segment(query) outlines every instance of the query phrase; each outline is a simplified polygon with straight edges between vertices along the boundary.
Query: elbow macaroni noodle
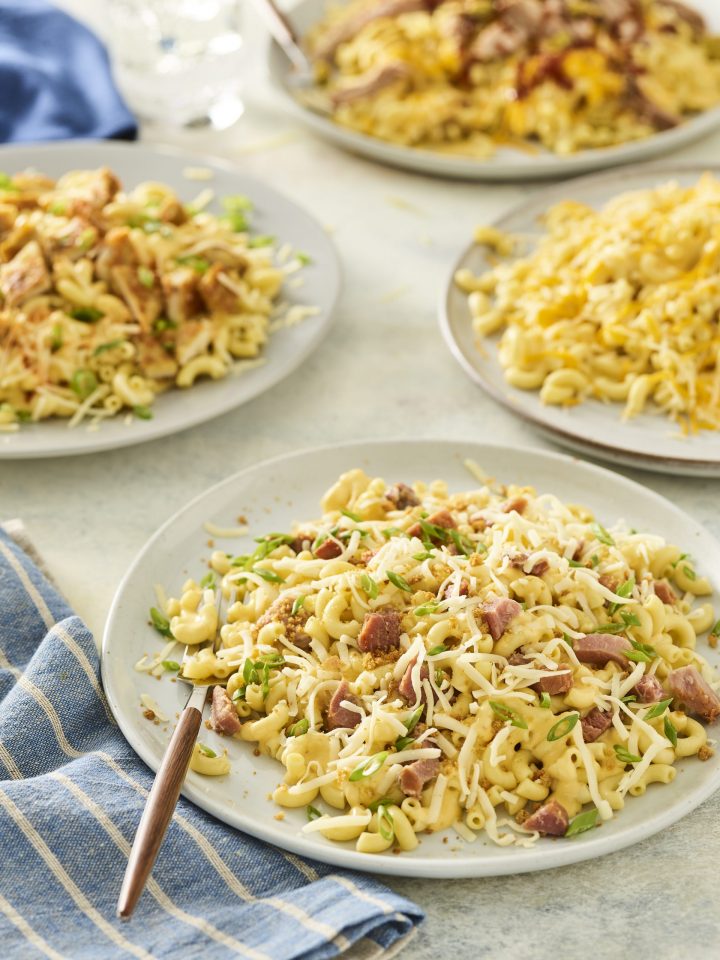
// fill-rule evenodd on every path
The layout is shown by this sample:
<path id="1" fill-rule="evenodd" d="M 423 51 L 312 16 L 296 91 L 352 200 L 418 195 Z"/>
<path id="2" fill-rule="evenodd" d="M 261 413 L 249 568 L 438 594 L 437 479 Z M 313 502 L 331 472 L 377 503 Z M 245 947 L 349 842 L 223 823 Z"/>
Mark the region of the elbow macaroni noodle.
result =
<path id="1" fill-rule="evenodd" d="M 192 580 L 165 607 L 175 639 L 194 645 L 213 638 L 218 627 L 216 593 L 228 612 L 219 622 L 220 647 L 200 649 L 184 670 L 192 679 L 227 679 L 227 694 L 242 725 L 237 736 L 278 760 L 286 771 L 272 798 L 281 807 L 309 809 L 307 830 L 368 853 L 415 849 L 419 834 L 451 828 L 467 839 L 484 830 L 495 843 L 529 845 L 539 837 L 521 826 L 536 807 L 555 799 L 572 818 L 589 807 L 605 820 L 652 784 L 673 782 L 676 759 L 708 752 L 706 728 L 667 699 L 658 708 L 632 693 L 646 673 L 663 683 L 678 664 L 693 664 L 712 685 L 719 682 L 697 649 L 696 639 L 713 625 L 712 605 L 693 603 L 710 590 L 687 556 L 654 534 L 600 527 L 586 510 L 524 486 L 484 487 L 451 495 L 443 482 L 415 483 L 406 506 L 379 480 L 355 469 L 342 476 L 324 498 L 322 518 L 302 523 L 294 534 L 258 537 L 253 553 L 236 557 L 216 551 L 209 562 L 219 583 L 202 589 Z M 626 665 L 580 662 L 573 649 L 574 640 L 594 632 L 627 637 L 638 656 Z M 395 647 L 364 652 L 357 646 L 367 614 L 397 610 L 399 635 Z M 497 599 L 518 601 L 503 632 L 491 634 L 485 606 Z M 585 741 L 582 718 L 599 708 L 613 721 L 598 739 Z M 564 693 L 541 695 L 535 684 L 559 670 L 571 674 L 572 686 Z M 342 683 L 346 692 L 344 727 L 328 723 L 329 702 Z M 195 754 L 192 769 L 215 775 L 225 769 L 224 760 Z M 416 764 L 427 769 L 415 790 L 402 772 Z M 447 510 L 455 528 L 433 522 Z M 415 682 L 412 694 L 401 681 L 407 675 Z M 668 595 L 670 581 L 680 593 Z M 329 540 L 334 550 L 319 550 Z"/>

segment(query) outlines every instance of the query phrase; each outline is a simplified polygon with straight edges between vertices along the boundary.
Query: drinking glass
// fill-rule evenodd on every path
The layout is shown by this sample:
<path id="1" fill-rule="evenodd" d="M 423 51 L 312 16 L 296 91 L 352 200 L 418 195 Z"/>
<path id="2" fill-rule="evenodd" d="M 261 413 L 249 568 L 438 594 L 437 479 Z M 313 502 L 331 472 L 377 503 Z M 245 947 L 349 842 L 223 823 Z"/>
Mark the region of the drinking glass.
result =
<path id="1" fill-rule="evenodd" d="M 110 26 L 108 38 L 114 73 L 119 87 L 132 110 L 141 118 L 172 126 L 191 126 L 209 124 L 219 129 L 231 126 L 243 112 L 241 76 L 243 63 L 243 42 L 241 28 L 241 0 L 109 0 Z"/>

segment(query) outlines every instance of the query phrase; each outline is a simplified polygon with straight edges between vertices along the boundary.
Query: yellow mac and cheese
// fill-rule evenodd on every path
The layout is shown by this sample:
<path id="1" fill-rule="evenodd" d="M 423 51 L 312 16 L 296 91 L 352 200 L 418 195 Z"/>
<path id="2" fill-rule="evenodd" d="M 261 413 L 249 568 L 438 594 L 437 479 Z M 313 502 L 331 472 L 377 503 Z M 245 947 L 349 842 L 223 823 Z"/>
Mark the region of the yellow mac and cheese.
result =
<path id="1" fill-rule="evenodd" d="M 528 149 L 532 143 L 562 155 L 639 139 L 673 127 L 720 102 L 720 60 L 716 40 L 708 36 L 702 17 L 687 4 L 658 0 L 580 0 L 565 3 L 554 0 L 359 0 L 334 9 L 307 35 L 307 48 L 315 63 L 316 87 L 301 97 L 308 103 L 329 111 L 337 124 L 400 145 L 486 158 L 503 144 Z"/>
<path id="2" fill-rule="evenodd" d="M 225 214 L 219 217 L 203 210 L 213 195 L 207 189 L 191 204 L 184 204 L 168 185 L 145 181 L 126 194 L 110 169 L 69 172 L 56 181 L 37 173 L 0 174 L 0 429 L 17 430 L 19 423 L 54 417 L 70 418 L 72 426 L 84 417 L 96 422 L 125 410 L 148 420 L 155 395 L 172 387 L 190 387 L 199 377 L 218 379 L 257 362 L 271 327 L 271 317 L 286 274 L 302 267 L 302 255 L 289 255 L 283 267 L 276 262 L 273 238 L 248 233 L 249 200 L 242 196 L 224 198 Z"/>
<path id="3" fill-rule="evenodd" d="M 248 743 L 281 762 L 286 774 L 272 796 L 279 806 L 308 810 L 307 832 L 354 843 L 358 851 L 413 850 L 424 832 L 453 828 L 468 841 L 483 833 L 500 845 L 530 845 L 542 835 L 572 835 L 608 819 L 652 784 L 672 782 L 677 758 L 711 755 L 704 723 L 719 715 L 718 679 L 698 650 L 698 636 L 715 630 L 709 585 L 686 555 L 651 532 L 602 527 L 587 510 L 524 486 L 487 486 L 452 495 L 444 482 L 391 486 L 354 468 L 323 496 L 321 518 L 299 524 L 293 533 L 260 536 L 252 553 L 240 557 L 216 551 L 201 584 L 188 580 L 181 594 L 153 611 L 155 626 L 171 638 L 195 646 L 220 637 L 219 645 L 201 646 L 182 668 L 187 678 L 218 683 L 213 690 L 212 723 L 217 731 Z"/>
<path id="4" fill-rule="evenodd" d="M 501 262 L 478 277 L 466 268 L 457 272 L 454 280 L 467 295 L 474 331 L 482 338 L 501 331 L 498 356 L 509 384 L 520 389 L 538 390 L 543 403 L 570 406 L 591 398 L 623 404 L 623 419 L 631 418 L 644 411 L 662 411 L 686 432 L 720 429 L 720 335 L 716 318 L 720 305 L 720 182 L 707 172 L 693 186 L 683 187 L 674 182 L 619 195 L 599 210 L 571 200 L 551 206 L 544 218 L 545 231 L 530 254 Z M 512 239 L 480 227 L 475 239 L 505 253 L 512 248 Z"/>

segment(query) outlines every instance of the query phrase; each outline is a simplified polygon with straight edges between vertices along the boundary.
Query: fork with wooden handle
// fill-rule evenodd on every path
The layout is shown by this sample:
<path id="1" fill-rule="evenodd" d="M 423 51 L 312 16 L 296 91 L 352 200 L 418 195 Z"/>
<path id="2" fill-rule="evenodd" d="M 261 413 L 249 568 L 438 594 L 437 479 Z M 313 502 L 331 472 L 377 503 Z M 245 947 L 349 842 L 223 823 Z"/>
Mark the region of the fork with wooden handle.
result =
<path id="1" fill-rule="evenodd" d="M 210 686 L 207 682 L 194 683 L 180 674 L 177 678 L 193 687 L 187 703 L 181 714 L 149 794 L 135 837 L 127 865 L 117 907 L 117 915 L 124 920 L 131 916 L 153 867 L 160 847 L 176 806 L 202 722 L 202 713 Z M 188 653 L 186 648 L 183 665 L 186 661 Z M 212 681 L 221 685 L 224 681 Z"/>

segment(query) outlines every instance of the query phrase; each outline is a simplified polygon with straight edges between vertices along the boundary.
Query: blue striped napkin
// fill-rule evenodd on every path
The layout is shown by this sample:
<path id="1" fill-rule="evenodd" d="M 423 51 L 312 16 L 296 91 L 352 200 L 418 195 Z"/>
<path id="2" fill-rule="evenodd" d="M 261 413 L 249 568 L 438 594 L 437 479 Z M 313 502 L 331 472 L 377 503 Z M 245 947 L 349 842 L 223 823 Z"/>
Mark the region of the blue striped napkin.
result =
<path id="1" fill-rule="evenodd" d="M 0 529 L 0 939 L 3 960 L 33 960 L 40 957 L 103 960 L 170 958 L 246 958 L 250 960 L 318 960 L 342 955 L 365 959 L 393 956 L 411 937 L 424 916 L 419 908 L 370 878 L 306 861 L 232 830 L 181 798 L 151 879 L 129 924 L 115 919 L 115 905 L 131 844 L 153 776 L 132 751 L 113 721 L 100 684 L 98 658 L 92 636 L 19 543 Z"/>

